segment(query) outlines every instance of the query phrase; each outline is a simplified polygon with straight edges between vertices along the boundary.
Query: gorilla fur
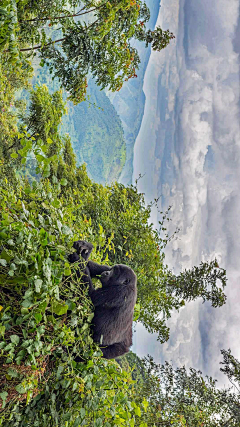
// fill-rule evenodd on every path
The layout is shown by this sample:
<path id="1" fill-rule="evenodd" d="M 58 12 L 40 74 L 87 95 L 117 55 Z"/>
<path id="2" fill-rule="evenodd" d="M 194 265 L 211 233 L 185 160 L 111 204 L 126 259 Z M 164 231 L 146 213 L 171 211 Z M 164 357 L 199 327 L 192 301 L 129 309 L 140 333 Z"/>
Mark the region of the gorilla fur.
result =
<path id="1" fill-rule="evenodd" d="M 92 261 L 88 261 L 89 256 L 93 248 L 92 244 L 84 241 L 76 241 L 73 246 L 77 251 L 68 257 L 70 262 L 79 262 L 79 271 L 77 273 L 79 277 L 82 275 L 82 281 L 88 285 L 88 292 L 94 306 L 94 317 L 92 323 L 93 339 L 100 347 L 104 358 L 109 359 L 115 358 L 128 352 L 132 342 L 132 327 L 134 307 L 137 297 L 137 279 L 135 274 L 132 269 L 125 265 L 121 264 L 111 267 L 104 265 L 100 265 Z M 91 278 L 99 276 L 103 288 L 94 289 Z M 80 256 L 88 263 L 84 269 Z"/>

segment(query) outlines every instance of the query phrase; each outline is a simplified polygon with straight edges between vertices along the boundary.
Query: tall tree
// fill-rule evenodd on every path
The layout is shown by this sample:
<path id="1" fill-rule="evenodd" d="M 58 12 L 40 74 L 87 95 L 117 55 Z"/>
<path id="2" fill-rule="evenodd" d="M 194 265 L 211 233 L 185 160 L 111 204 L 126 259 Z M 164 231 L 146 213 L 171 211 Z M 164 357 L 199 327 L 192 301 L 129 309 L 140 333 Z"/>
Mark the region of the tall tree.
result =
<path id="1" fill-rule="evenodd" d="M 134 38 L 144 42 L 147 46 L 151 43 L 153 50 L 159 51 L 165 47 L 174 36 L 169 30 L 165 31 L 158 27 L 154 30 L 147 30 L 146 24 L 150 17 L 150 12 L 144 1 L 138 0 L 129 0 L 71 1 L 60 0 L 47 2 L 43 0 L 36 2 L 19 0 L 15 14 L 19 24 L 20 31 L 16 33 L 20 57 L 25 52 L 31 55 L 38 51 L 42 59 L 41 64 L 46 63 L 50 68 L 50 73 L 59 78 L 63 87 L 69 92 L 69 99 L 76 103 L 86 98 L 87 82 L 88 76 L 91 74 L 101 88 L 108 88 L 113 91 L 119 90 L 125 81 L 131 78 L 137 77 L 136 71 L 140 62 L 138 53 L 131 42 Z M 10 43 L 7 34 L 3 34 L 5 50 L 10 53 Z"/>

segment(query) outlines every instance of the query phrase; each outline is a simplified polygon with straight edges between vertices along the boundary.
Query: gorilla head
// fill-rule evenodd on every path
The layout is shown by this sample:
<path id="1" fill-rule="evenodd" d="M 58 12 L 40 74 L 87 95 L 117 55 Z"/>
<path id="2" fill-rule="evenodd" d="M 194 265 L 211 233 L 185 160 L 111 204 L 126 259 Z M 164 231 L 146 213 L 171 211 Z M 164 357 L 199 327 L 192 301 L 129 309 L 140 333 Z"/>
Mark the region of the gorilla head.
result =
<path id="1" fill-rule="evenodd" d="M 136 282 L 136 276 L 132 269 L 127 266 L 122 264 L 119 264 L 114 266 L 108 270 L 102 272 L 100 278 L 101 283 L 103 288 L 107 286 L 116 285 L 125 285 Z"/>

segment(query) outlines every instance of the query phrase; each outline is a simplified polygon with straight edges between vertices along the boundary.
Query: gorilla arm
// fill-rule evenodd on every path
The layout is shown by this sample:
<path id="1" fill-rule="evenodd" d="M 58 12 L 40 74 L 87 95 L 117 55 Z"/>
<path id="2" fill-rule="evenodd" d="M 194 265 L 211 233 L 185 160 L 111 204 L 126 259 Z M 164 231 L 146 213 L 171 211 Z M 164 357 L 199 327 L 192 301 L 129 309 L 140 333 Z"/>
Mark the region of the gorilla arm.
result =
<path id="1" fill-rule="evenodd" d="M 82 276 L 82 280 L 88 287 L 88 292 L 93 304 L 95 307 L 100 306 L 108 308 L 118 307 L 123 306 L 128 299 L 129 295 L 129 290 L 126 286 L 120 285 L 111 285 L 104 288 L 94 289 L 91 278 L 101 274 L 101 272 L 105 271 L 109 271 L 111 267 L 98 265 L 98 264 L 93 262 L 89 262 L 86 267 Z M 101 267 L 107 267 L 107 269 L 102 270 Z M 91 263 L 91 271 L 89 268 L 89 263 Z"/>
<path id="2" fill-rule="evenodd" d="M 101 265 L 97 263 L 92 261 L 88 261 L 87 266 L 89 270 L 91 278 L 98 276 L 99 276 L 105 271 L 110 271 L 111 269 L 112 268 L 106 265 Z"/>

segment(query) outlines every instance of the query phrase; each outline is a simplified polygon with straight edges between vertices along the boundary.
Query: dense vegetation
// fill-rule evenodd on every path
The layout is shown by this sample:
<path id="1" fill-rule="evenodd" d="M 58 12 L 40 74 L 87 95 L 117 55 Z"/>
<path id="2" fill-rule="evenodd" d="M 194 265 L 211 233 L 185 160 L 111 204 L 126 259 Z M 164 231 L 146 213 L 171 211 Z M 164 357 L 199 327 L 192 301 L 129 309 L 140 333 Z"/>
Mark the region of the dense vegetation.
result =
<path id="1" fill-rule="evenodd" d="M 23 53 L 28 52 L 31 56 L 37 51 L 41 58 L 41 64 L 49 66 L 50 73 L 59 78 L 63 87 L 69 92 L 69 98 L 75 103 L 85 99 L 87 90 L 87 78 L 90 72 L 102 89 L 108 87 L 111 91 L 120 90 L 124 82 L 132 78 L 137 77 L 136 72 L 140 61 L 138 53 L 132 42 L 133 38 L 145 42 L 146 46 L 151 45 L 153 50 L 159 51 L 167 46 L 174 36 L 169 30 L 163 31 L 159 26 L 154 30 L 147 30 L 146 25 L 150 18 L 150 12 L 145 3 L 140 0 L 119 0 L 97 1 L 81 0 L 33 1 L 20 0 L 16 4 L 10 0 L 4 0 L 1 17 L 0 51 L 6 52 L 10 55 L 12 62 L 23 62 L 25 57 Z"/>
<path id="2" fill-rule="evenodd" d="M 239 427 L 240 419 L 239 387 L 240 383 L 240 367 L 239 363 L 232 355 L 230 350 L 226 351 L 222 350 L 223 359 L 221 371 L 225 372 L 235 388 L 236 394 L 231 390 L 217 388 L 217 381 L 210 377 L 203 377 L 200 371 L 190 368 L 188 373 L 185 367 L 174 368 L 167 362 L 163 365 L 156 364 L 150 356 L 140 360 L 133 352 L 121 358 L 120 363 L 123 368 L 127 371 L 131 370 L 137 392 L 135 396 L 135 403 L 138 405 L 143 398 L 148 402 L 148 408 L 141 417 L 146 422 L 148 426 L 164 426 L 215 427 Z"/>
<path id="3" fill-rule="evenodd" d="M 192 370 L 188 373 L 182 368 L 174 371 L 170 365 L 159 367 L 150 359 L 141 361 L 131 354 L 119 362 L 102 360 L 99 348 L 92 340 L 90 326 L 93 316 L 92 307 L 80 279 L 76 277 L 74 265 L 68 265 L 67 256 L 71 251 L 73 241 L 82 238 L 94 244 L 92 259 L 109 264 L 124 263 L 132 267 L 138 276 L 138 298 L 134 319 L 141 321 L 150 332 L 156 331 L 161 342 L 168 340 L 169 332 L 166 322 L 173 310 L 198 297 L 211 302 L 215 308 L 225 304 L 226 272 L 219 267 L 216 261 L 206 263 L 175 276 L 164 263 L 164 249 L 169 237 L 164 235 L 167 213 L 156 231 L 149 221 L 152 206 L 146 206 L 143 197 L 134 186 L 125 187 L 117 182 L 106 186 L 93 182 L 87 174 L 85 164 L 78 167 L 69 136 L 59 131 L 66 109 L 61 90 L 50 91 L 46 85 L 37 85 L 33 88 L 29 83 L 33 70 L 24 50 L 28 41 L 41 43 L 42 51 L 46 43 L 50 43 L 41 22 L 57 19 L 55 14 L 70 14 L 64 2 L 21 1 L 4 0 L 1 15 L 0 48 L 2 52 L 0 64 L 0 221 L 0 425 L 4 427 L 40 426 L 44 427 L 113 426 L 184 426 L 235 427 L 239 425 L 239 395 L 228 390 L 218 391 L 213 380 L 203 379 L 200 373 Z M 126 17 L 124 31 L 136 23 L 138 9 L 147 17 L 147 10 L 141 2 L 124 0 L 120 2 L 83 3 L 85 14 L 93 5 L 104 14 L 98 17 L 103 38 L 110 33 L 103 42 L 110 43 L 122 16 Z M 239 385 L 239 363 L 229 352 L 223 351 L 224 371 L 230 380 Z M 138 38 L 159 48 L 160 40 L 164 45 L 160 32 L 144 32 L 144 24 L 139 23 L 135 29 Z M 65 17 L 62 31 L 69 36 L 70 28 L 76 31 L 74 21 Z M 117 84 L 119 75 L 110 72 L 110 84 Z M 71 97 L 79 94 L 79 87 L 72 87 Z M 76 364 L 74 355 L 81 355 L 83 361 Z M 69 2 L 71 11 L 79 2 Z M 27 95 L 18 92 L 27 89 Z M 171 38 L 167 33 L 165 42 Z"/>

